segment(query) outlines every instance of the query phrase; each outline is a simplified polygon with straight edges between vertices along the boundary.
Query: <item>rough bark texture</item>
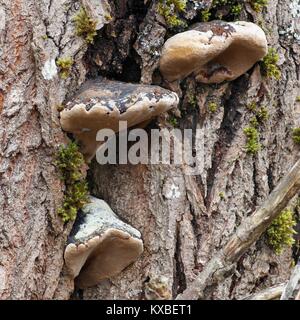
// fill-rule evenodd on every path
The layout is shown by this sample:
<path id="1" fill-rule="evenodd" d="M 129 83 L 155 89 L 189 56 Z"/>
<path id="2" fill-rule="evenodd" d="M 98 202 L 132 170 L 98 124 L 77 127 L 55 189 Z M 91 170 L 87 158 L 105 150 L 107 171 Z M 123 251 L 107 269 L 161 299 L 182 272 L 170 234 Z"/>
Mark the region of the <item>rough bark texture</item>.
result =
<path id="1" fill-rule="evenodd" d="M 298 81 L 298 44 L 292 39 L 288 39 L 287 35 L 278 36 L 278 30 L 285 30 L 293 18 L 291 14 L 281 14 L 290 11 L 289 4 L 284 1 L 270 1 L 268 8 L 264 13 L 264 23 L 270 47 L 274 47 L 279 51 L 282 76 L 279 82 L 263 79 L 258 66 L 232 83 L 215 86 L 196 85 L 192 79 L 188 79 L 183 88 L 183 102 L 180 108 L 182 116 L 180 128 L 190 128 L 198 125 L 203 130 L 203 144 L 198 147 L 204 155 L 204 169 L 200 176 L 194 177 L 184 176 L 182 168 L 163 166 L 99 166 L 95 162 L 91 171 L 92 189 L 93 194 L 104 198 L 120 216 L 142 232 L 145 245 L 145 253 L 141 259 L 121 275 L 83 293 L 85 299 L 129 298 L 134 299 L 143 298 L 146 283 L 153 277 L 167 277 L 169 287 L 174 297 L 188 286 L 197 274 L 228 240 L 244 217 L 252 213 L 262 202 L 296 161 L 298 151 L 291 139 L 290 130 L 297 125 L 297 112 L 298 104 L 295 99 L 299 92 Z M 290 272 L 291 253 L 288 249 L 280 256 L 276 256 L 262 238 L 238 261 L 236 273 L 217 286 L 207 290 L 205 299 L 235 299 L 287 280 Z M 257 155 L 251 156 L 245 152 L 245 137 L 242 129 L 248 126 L 251 115 L 245 106 L 254 100 L 268 108 L 270 116 L 266 124 L 260 129 L 262 149 Z M 143 70 L 142 79 L 150 79 L 144 75 L 153 70 L 147 61 L 155 62 L 147 58 L 146 49 L 154 41 L 151 34 L 141 39 L 146 28 L 153 31 L 155 25 L 152 21 L 154 15 L 149 13 L 144 22 L 135 45 L 142 58 Z M 217 112 L 211 114 L 207 108 L 209 101 L 216 101 L 221 106 Z M 194 111 L 188 104 L 189 94 L 197 96 L 198 108 Z M 248 20 L 257 21 L 249 7 Z M 153 33 L 157 44 L 157 33 Z M 147 21 L 152 26 L 147 28 Z"/>
<path id="2" fill-rule="evenodd" d="M 181 113 L 180 128 L 200 128 L 203 138 L 198 148 L 203 159 L 203 170 L 199 176 L 186 176 L 182 167 L 158 165 L 130 165 L 100 166 L 94 161 L 88 175 L 92 194 L 105 200 L 119 216 L 142 233 L 145 249 L 141 258 L 118 276 L 80 293 L 83 299 L 144 299 L 148 281 L 166 282 L 173 298 L 186 289 L 206 264 L 227 242 L 243 218 L 253 213 L 297 160 L 298 150 L 291 138 L 291 128 L 299 126 L 300 103 L 295 101 L 299 93 L 299 15 L 296 10 L 298 1 L 270 0 L 262 15 L 254 13 L 247 3 L 240 19 L 263 24 L 270 45 L 279 51 L 282 76 L 279 81 L 263 78 L 258 65 L 238 79 L 230 83 L 209 86 L 195 83 L 192 76 L 182 83 L 181 90 L 183 94 L 180 109 L 173 112 L 177 115 Z M 72 18 L 81 6 L 80 1 L 52 0 L 0 0 L 0 235 L 0 299 L 15 298 L 38 299 L 69 298 L 73 286 L 63 275 L 63 251 L 72 223 L 64 225 L 57 215 L 57 208 L 62 204 L 63 188 L 53 162 L 56 147 L 66 141 L 59 125 L 56 107 L 75 92 L 85 78 L 100 75 L 122 81 L 162 84 L 157 69 L 161 47 L 169 33 L 163 20 L 156 12 L 155 1 L 110 0 L 112 21 L 100 30 L 94 44 L 87 47 L 85 41 L 76 35 Z M 288 280 L 290 274 L 291 250 L 286 250 L 281 256 L 276 256 L 262 238 L 237 262 L 235 274 L 216 286 L 207 288 L 205 299 L 237 299 Z M 269 120 L 260 127 L 260 142 L 263 148 L 255 155 L 246 154 L 244 130 L 253 115 L 245 106 L 254 100 L 268 108 Z M 60 79 L 55 64 L 55 58 L 68 56 L 74 59 L 71 75 L 67 80 Z M 197 20 L 192 4 L 197 1 L 191 1 L 185 16 Z M 215 113 L 209 112 L 208 105 L 211 100 L 221 105 Z M 167 126 L 166 117 L 151 125 Z M 191 96 L 196 97 L 197 107 L 192 107 L 189 103 Z M 199 1 L 202 6 L 211 1 Z"/>
<path id="3" fill-rule="evenodd" d="M 243 219 L 232 236 L 224 247 L 205 265 L 203 270 L 183 293 L 178 295 L 175 299 L 199 299 L 205 297 L 205 288 L 218 284 L 222 282 L 233 274 L 236 269 L 235 265 L 251 247 L 251 246 L 257 242 L 267 229 L 275 218 L 279 216 L 282 211 L 293 199 L 299 190 L 300 178 L 300 160 L 295 164 L 292 168 L 280 181 L 274 190 L 270 194 L 260 207 L 253 213 Z"/>
<path id="4" fill-rule="evenodd" d="M 57 106 L 62 103 L 66 96 L 84 80 L 85 72 L 81 61 L 86 48 L 85 41 L 75 35 L 72 17 L 80 6 L 78 1 L 46 1 L 0 0 L 0 142 L 0 215 L 0 299 L 48 299 L 53 298 L 59 282 L 63 265 L 63 252 L 66 240 L 71 228 L 71 224 L 64 226 L 61 219 L 57 214 L 57 209 L 62 204 L 63 187 L 56 169 L 53 164 L 55 151 L 58 145 L 66 141 L 59 124 Z M 66 81 L 60 79 L 54 60 L 63 56 L 74 57 L 75 62 L 71 78 Z M 70 294 L 68 287 L 61 291 L 65 298 Z"/>
<path id="5" fill-rule="evenodd" d="M 293 271 L 289 280 L 282 293 L 280 300 L 299 300 L 300 298 L 300 265 L 299 260 Z"/>
<path id="6" fill-rule="evenodd" d="M 285 283 L 269 288 L 268 288 L 250 296 L 245 298 L 245 300 L 279 300 L 282 293 L 286 284 L 287 283 Z"/>

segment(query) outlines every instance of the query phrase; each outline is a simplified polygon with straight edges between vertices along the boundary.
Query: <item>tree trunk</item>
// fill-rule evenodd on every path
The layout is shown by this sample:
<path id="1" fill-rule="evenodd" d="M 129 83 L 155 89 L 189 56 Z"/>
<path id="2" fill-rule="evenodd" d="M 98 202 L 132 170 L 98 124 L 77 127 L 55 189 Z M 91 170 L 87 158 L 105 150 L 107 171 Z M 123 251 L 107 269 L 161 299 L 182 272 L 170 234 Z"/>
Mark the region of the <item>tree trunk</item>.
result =
<path id="1" fill-rule="evenodd" d="M 258 64 L 236 80 L 218 85 L 204 85 L 189 77 L 181 85 L 182 94 L 180 108 L 173 113 L 178 117 L 178 128 L 199 128 L 202 139 L 197 147 L 199 160 L 203 165 L 200 175 L 194 176 L 186 175 L 183 166 L 164 165 L 99 165 L 94 159 L 88 174 L 91 194 L 106 201 L 119 216 L 142 233 L 145 250 L 140 259 L 117 276 L 88 289 L 75 291 L 75 297 L 85 299 L 144 299 L 149 297 L 146 293 L 149 286 L 159 288 L 163 286 L 174 298 L 188 288 L 209 261 L 228 241 L 243 219 L 255 211 L 298 159 L 299 150 L 291 138 L 292 128 L 299 126 L 300 103 L 296 98 L 299 94 L 299 65 L 300 61 L 298 1 L 270 0 L 262 14 L 254 12 L 247 1 L 239 19 L 259 23 L 266 33 L 269 46 L 279 51 L 281 76 L 279 81 L 263 77 Z M 58 106 L 68 100 L 86 78 L 101 76 L 121 81 L 163 84 L 157 71 L 159 56 L 164 41 L 171 35 L 163 19 L 157 12 L 157 1 L 109 0 L 111 20 L 101 11 L 107 5 L 104 1 L 92 12 L 98 20 L 98 34 L 93 44 L 87 45 L 83 39 L 76 35 L 73 18 L 81 6 L 92 7 L 96 2 L 92 0 L 78 1 L 65 0 L 49 1 L 0 0 L 0 187 L 0 299 L 69 299 L 73 290 L 73 283 L 67 280 L 63 267 L 63 253 L 73 223 L 64 224 L 56 211 L 62 205 L 64 187 L 54 164 L 56 148 L 68 140 L 60 128 Z M 218 284 L 205 289 L 205 299 L 239 299 L 287 281 L 291 272 L 292 252 L 288 249 L 278 256 L 268 246 L 263 236 L 238 260 L 234 274 Z M 252 101 L 268 109 L 269 118 L 259 126 L 261 148 L 254 156 L 245 151 L 246 138 L 243 130 L 248 126 L 253 115 L 247 107 Z M 65 80 L 60 77 L 54 60 L 63 57 L 71 57 L 74 61 L 69 78 Z M 200 20 L 195 16 L 194 1 L 190 1 L 185 16 L 190 24 Z M 163 115 L 148 127 L 169 127 L 167 115 Z M 220 107 L 214 113 L 208 109 L 212 101 Z M 196 107 L 191 107 L 190 96 L 195 97 Z M 197 1 L 202 5 L 210 5 L 212 1 Z"/>
<path id="2" fill-rule="evenodd" d="M 66 140 L 59 124 L 57 106 L 62 103 L 68 93 L 76 88 L 84 78 L 85 72 L 81 62 L 86 46 L 82 39 L 73 37 L 71 19 L 80 5 L 75 1 L 28 1 L 18 0 L 14 1 L 0 0 L 0 6 L 0 131 L 1 150 L 0 161 L 0 205 L 1 209 L 0 230 L 0 299 L 48 299 L 53 298 L 59 282 L 63 265 L 63 252 L 66 240 L 72 226 L 71 224 L 64 226 L 61 219 L 57 214 L 57 209 L 61 205 L 63 196 L 63 186 L 59 178 L 59 174 L 54 165 L 55 149 Z M 66 81 L 59 79 L 55 63 L 56 58 L 64 55 L 71 56 L 76 60 L 72 77 Z M 65 292 L 64 296 L 69 296 L 70 292 Z"/>

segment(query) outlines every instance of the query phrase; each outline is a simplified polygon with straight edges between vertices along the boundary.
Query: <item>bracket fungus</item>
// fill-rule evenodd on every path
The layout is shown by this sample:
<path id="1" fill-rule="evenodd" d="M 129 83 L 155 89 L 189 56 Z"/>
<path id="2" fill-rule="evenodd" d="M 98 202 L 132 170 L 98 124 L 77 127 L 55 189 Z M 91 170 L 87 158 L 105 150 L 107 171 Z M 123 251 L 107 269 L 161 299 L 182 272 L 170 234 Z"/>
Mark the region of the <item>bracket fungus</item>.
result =
<path id="1" fill-rule="evenodd" d="M 75 223 L 64 254 L 65 263 L 69 274 L 75 281 L 76 285 L 80 288 L 84 288 L 96 285 L 102 280 L 109 278 L 118 274 L 125 268 L 136 260 L 140 256 L 143 251 L 143 245 L 140 232 L 119 219 L 106 202 L 91 196 L 90 201 L 82 210 L 82 214 Z"/>
<path id="2" fill-rule="evenodd" d="M 67 103 L 65 109 L 60 113 L 61 117 L 61 125 L 64 130 L 74 134 L 81 147 L 81 151 L 88 162 L 92 159 L 101 143 L 96 141 L 97 132 L 102 129 L 111 129 L 115 132 L 118 132 L 120 121 L 127 121 L 127 128 L 132 127 L 143 123 L 178 105 L 179 99 L 176 93 L 162 88 L 158 86 L 125 83 L 101 79 L 91 80 L 87 81 L 71 101 Z"/>
<path id="3" fill-rule="evenodd" d="M 220 83 L 224 81 L 231 81 L 239 77 L 251 68 L 255 63 L 263 58 L 267 53 L 267 40 L 264 32 L 260 27 L 253 23 L 241 21 L 233 22 L 216 21 L 195 24 L 192 29 L 175 35 L 167 40 L 164 45 L 160 62 L 160 70 L 165 80 L 171 82 L 182 79 L 193 74 L 198 82 L 207 83 Z"/>

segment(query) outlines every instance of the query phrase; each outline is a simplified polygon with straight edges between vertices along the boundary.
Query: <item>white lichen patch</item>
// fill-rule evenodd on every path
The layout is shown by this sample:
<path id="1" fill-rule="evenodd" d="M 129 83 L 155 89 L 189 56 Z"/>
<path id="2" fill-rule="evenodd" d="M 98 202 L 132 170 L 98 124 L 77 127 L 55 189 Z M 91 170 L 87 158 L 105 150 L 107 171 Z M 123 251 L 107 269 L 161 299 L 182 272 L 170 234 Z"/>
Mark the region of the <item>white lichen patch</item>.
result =
<path id="1" fill-rule="evenodd" d="M 292 17 L 300 17 L 300 5 L 299 0 L 295 0 L 290 3 L 291 13 Z"/>
<path id="2" fill-rule="evenodd" d="M 290 25 L 285 29 L 279 31 L 279 35 L 284 36 L 288 39 L 295 39 L 296 41 L 300 41 L 300 26 L 299 28 L 300 22 L 300 1 L 298 0 L 292 0 L 289 6 L 290 11 L 291 21 Z"/>
<path id="3" fill-rule="evenodd" d="M 6 22 L 6 17 L 4 8 L 0 7 L 0 32 L 4 30 L 5 30 Z"/>
<path id="4" fill-rule="evenodd" d="M 193 9 L 196 10 L 202 9 L 206 9 L 207 5 L 204 3 L 193 0 L 192 2 L 193 4 Z"/>
<path id="5" fill-rule="evenodd" d="M 84 206 L 83 211 L 85 215 L 84 218 L 84 222 L 79 227 L 78 231 L 74 237 L 75 241 L 82 241 L 83 239 L 87 239 L 92 235 L 96 234 L 101 235 L 106 229 L 112 228 L 126 232 L 131 235 L 139 239 L 141 236 L 140 232 L 134 228 L 120 220 L 107 204 L 105 201 L 98 199 L 94 197 L 90 197 L 90 203 Z"/>
<path id="6" fill-rule="evenodd" d="M 171 188 L 167 190 L 166 194 L 166 198 L 169 199 L 175 199 L 179 198 L 181 194 L 179 190 L 179 187 L 177 186 L 173 183 L 170 187 Z"/>
<path id="7" fill-rule="evenodd" d="M 47 60 L 42 70 L 42 74 L 45 80 L 52 80 L 56 75 L 57 77 L 58 72 L 57 67 L 55 61 L 55 59 L 51 59 Z"/>
<path id="8" fill-rule="evenodd" d="M 4 36 L 5 32 L 4 34 L 6 23 L 6 18 L 5 11 L 3 7 L 2 8 L 0 3 L 0 57 L 1 57 L 3 53 L 3 49 L 2 48 L 3 46 Z"/>
<path id="9" fill-rule="evenodd" d="M 6 287 L 6 272 L 5 268 L 0 266 L 0 293 L 4 291 Z"/>

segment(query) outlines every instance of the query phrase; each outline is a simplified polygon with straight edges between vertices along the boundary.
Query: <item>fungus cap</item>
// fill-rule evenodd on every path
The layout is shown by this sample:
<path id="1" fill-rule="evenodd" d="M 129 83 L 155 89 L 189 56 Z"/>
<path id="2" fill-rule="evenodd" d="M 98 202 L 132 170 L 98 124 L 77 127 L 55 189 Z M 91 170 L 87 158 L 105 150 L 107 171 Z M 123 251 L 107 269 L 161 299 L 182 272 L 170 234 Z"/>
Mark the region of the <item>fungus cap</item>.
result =
<path id="1" fill-rule="evenodd" d="M 75 279 L 76 285 L 80 288 L 86 288 L 97 284 L 102 280 L 109 278 L 118 274 L 125 268 L 139 257 L 143 251 L 143 245 L 140 232 L 134 228 L 120 220 L 111 209 L 104 201 L 90 196 L 90 203 L 84 206 L 83 213 L 75 223 L 74 227 L 64 254 L 65 263 L 70 276 Z"/>
<path id="2" fill-rule="evenodd" d="M 265 56 L 267 52 L 267 40 L 264 32 L 260 27 L 253 23 L 241 21 L 234 22 L 214 21 L 204 23 L 199 23 L 194 25 L 191 30 L 177 34 L 166 41 L 163 48 L 160 63 L 160 70 L 164 78 L 170 82 L 177 80 L 181 80 L 191 74 L 195 75 L 197 81 L 205 83 L 220 83 L 224 81 L 231 81 L 239 77 L 251 68 L 254 64 Z"/>
<path id="3" fill-rule="evenodd" d="M 66 104 L 66 108 L 60 113 L 61 117 L 60 121 L 63 129 L 68 132 L 73 133 L 80 143 L 82 153 L 88 161 L 92 159 L 97 149 L 102 144 L 96 141 L 97 132 L 102 129 L 111 129 L 115 132 L 118 132 L 120 121 L 127 121 L 128 128 L 148 121 L 162 113 L 167 111 L 173 107 L 177 106 L 179 99 L 176 93 L 170 91 L 157 86 L 134 84 L 125 83 L 100 79 L 87 81 L 72 100 Z"/>

